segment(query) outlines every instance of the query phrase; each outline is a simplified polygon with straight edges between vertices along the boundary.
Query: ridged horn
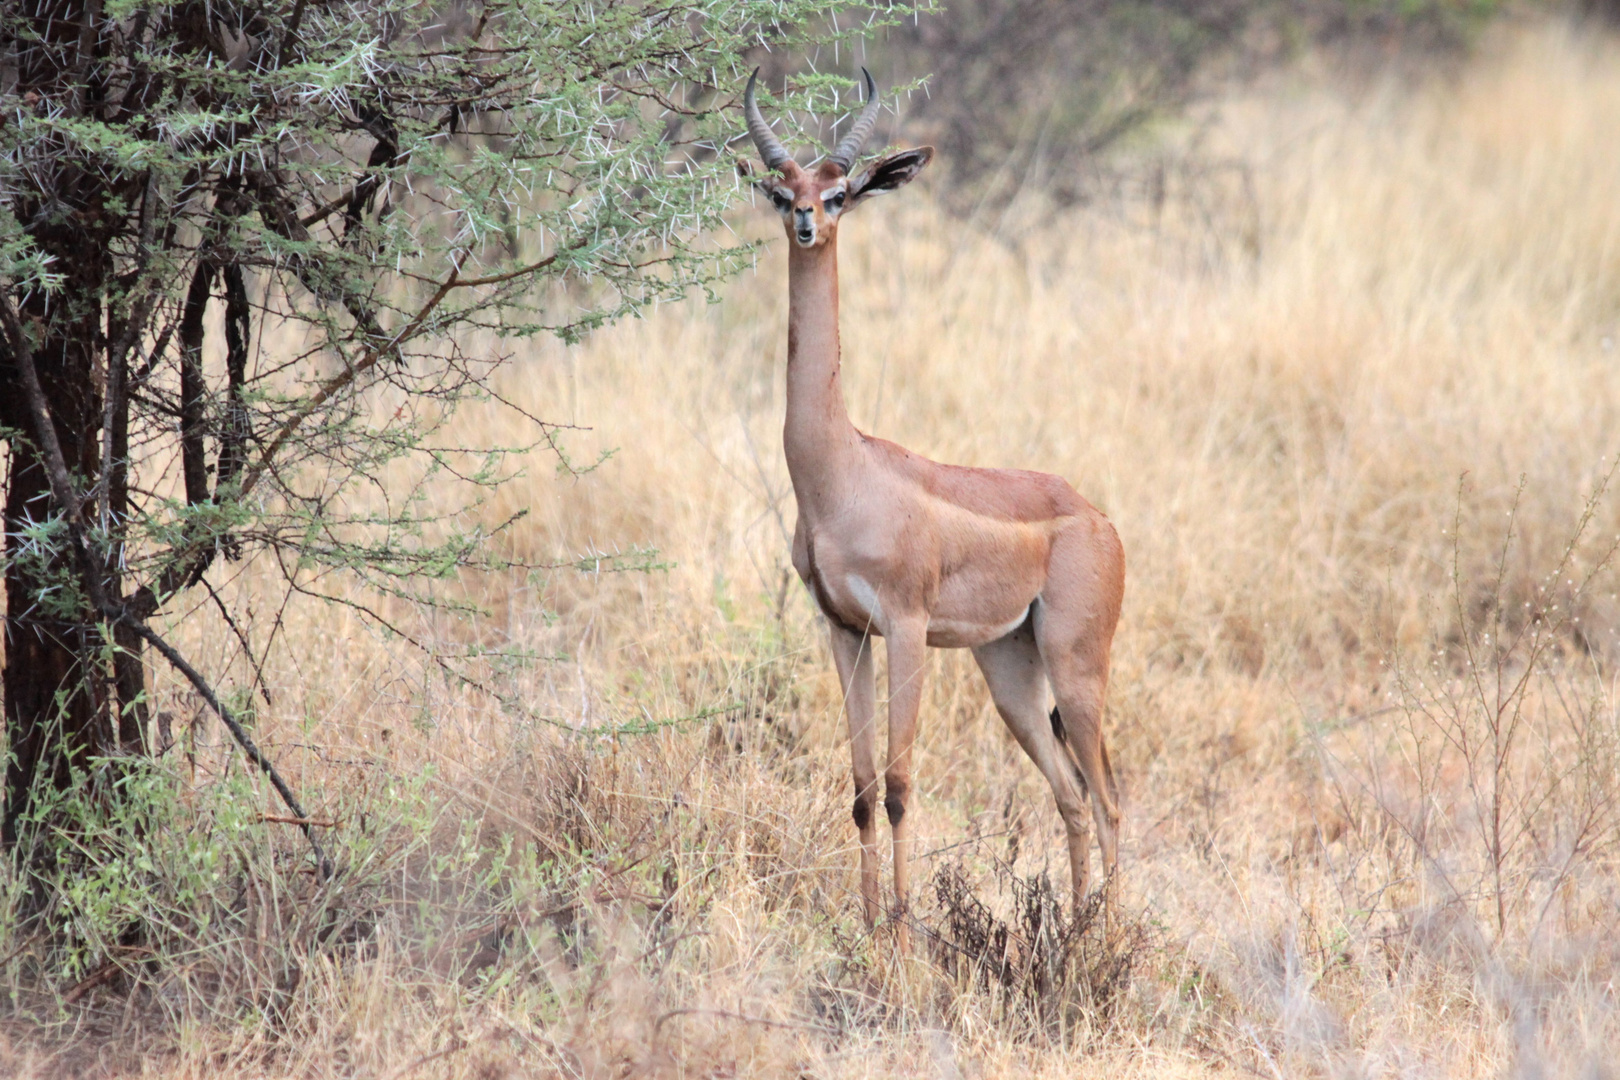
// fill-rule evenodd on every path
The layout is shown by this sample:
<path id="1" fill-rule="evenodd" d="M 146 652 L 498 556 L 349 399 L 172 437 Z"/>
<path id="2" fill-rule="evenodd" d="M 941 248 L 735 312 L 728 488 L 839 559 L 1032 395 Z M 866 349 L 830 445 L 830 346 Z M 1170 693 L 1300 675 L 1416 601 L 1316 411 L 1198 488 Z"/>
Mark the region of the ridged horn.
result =
<path id="1" fill-rule="evenodd" d="M 867 102 L 861 113 L 849 131 L 829 156 L 829 160 L 840 165 L 846 174 L 851 170 L 876 122 L 880 107 L 874 78 L 866 68 L 861 68 L 866 84 Z"/>
<path id="2" fill-rule="evenodd" d="M 744 107 L 747 129 L 767 169 L 775 171 L 793 157 L 775 136 L 761 114 L 755 99 L 755 87 L 760 69 L 756 67 L 749 80 L 744 94 Z"/>

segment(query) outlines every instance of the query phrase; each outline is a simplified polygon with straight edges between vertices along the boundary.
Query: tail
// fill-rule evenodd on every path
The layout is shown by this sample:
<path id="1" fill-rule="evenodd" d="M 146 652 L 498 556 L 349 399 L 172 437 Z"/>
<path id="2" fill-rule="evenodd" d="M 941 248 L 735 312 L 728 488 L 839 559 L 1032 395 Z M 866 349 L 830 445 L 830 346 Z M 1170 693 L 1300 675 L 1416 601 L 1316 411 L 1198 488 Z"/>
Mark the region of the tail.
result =
<path id="1" fill-rule="evenodd" d="M 1116 808 L 1120 806 L 1120 793 L 1112 766 L 1105 736 L 1099 734 L 1099 746 L 1110 799 Z"/>
<path id="2" fill-rule="evenodd" d="M 1077 781 L 1081 796 L 1089 800 L 1089 788 L 1074 752 L 1067 739 L 1066 732 L 1059 709 L 1054 706 L 1050 714 L 1050 721 L 1054 735 L 1062 748 L 1065 756 L 1071 767 L 1071 775 Z"/>
<path id="3" fill-rule="evenodd" d="M 1078 782 L 1082 797 L 1089 798 L 1089 787 L 1072 748 L 1067 739 L 1066 732 L 1059 709 L 1055 706 L 1049 715 L 1054 735 L 1063 749 L 1072 769 L 1072 774 Z M 1121 801 L 1104 734 L 1099 733 L 1099 745 L 1101 758 L 1110 800 L 1117 807 Z"/>

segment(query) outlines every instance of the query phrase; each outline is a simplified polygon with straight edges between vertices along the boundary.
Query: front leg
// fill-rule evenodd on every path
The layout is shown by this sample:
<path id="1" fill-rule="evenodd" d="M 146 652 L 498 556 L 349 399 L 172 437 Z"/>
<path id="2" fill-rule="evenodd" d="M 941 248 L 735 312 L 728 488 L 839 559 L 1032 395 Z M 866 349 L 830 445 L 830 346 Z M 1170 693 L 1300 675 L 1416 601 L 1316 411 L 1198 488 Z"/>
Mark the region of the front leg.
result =
<path id="1" fill-rule="evenodd" d="M 910 824 L 906 818 L 911 792 L 911 757 L 921 699 L 926 651 L 927 620 L 896 620 L 886 633 L 889 687 L 888 718 L 888 762 L 885 774 L 885 807 L 892 829 L 898 945 L 902 951 L 909 951 L 909 928 L 906 921 L 909 890 Z"/>
<path id="2" fill-rule="evenodd" d="M 875 671 L 870 637 L 829 621 L 832 649 L 839 676 L 850 731 L 854 787 L 853 817 L 858 830 L 861 848 L 860 886 L 866 923 L 871 930 L 879 910 L 879 869 L 874 812 L 877 801 L 877 779 L 874 761 Z"/>

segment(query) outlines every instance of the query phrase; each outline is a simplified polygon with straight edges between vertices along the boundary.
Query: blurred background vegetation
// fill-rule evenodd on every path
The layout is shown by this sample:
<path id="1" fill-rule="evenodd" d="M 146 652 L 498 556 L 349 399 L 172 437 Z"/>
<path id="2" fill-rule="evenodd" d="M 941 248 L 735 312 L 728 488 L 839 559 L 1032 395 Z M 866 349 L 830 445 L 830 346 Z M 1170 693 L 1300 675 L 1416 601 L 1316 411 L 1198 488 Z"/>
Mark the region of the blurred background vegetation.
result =
<path id="1" fill-rule="evenodd" d="M 1154 135 L 1185 126 L 1198 106 L 1305 54 L 1362 75 L 1402 67 L 1425 70 L 1459 61 L 1492 21 L 1556 7 L 1484 0 L 951 0 L 893 30 L 877 52 L 892 85 L 927 75 L 926 91 L 912 95 L 901 108 L 905 137 L 937 146 L 958 200 L 1002 204 L 1022 193 L 1039 193 L 1061 204 L 1090 202 L 1128 188 L 1151 200 L 1165 198 L 1165 144 Z M 1611 18 L 1620 8 L 1609 0 L 1583 0 L 1571 11 L 1575 18 Z"/>

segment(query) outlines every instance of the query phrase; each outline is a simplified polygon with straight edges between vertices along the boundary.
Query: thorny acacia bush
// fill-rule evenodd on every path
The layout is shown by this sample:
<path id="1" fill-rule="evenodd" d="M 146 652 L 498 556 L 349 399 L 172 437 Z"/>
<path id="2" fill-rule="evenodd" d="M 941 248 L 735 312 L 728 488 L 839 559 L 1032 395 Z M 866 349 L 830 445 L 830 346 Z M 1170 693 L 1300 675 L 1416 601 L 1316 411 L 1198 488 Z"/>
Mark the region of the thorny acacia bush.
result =
<path id="1" fill-rule="evenodd" d="M 726 144 L 741 131 L 733 100 L 751 53 L 849 44 L 913 8 L 810 0 L 559 3 L 542 0 L 400 7 L 361 0 L 332 4 L 18 0 L 0 6 L 0 438 L 6 443 L 6 779 L 0 842 L 15 850 L 35 792 L 79 786 L 95 760 L 143 756 L 155 746 L 145 664 L 154 622 L 213 592 L 223 564 L 266 556 L 296 592 L 369 611 L 376 595 L 455 606 L 442 584 L 462 569 L 494 567 L 487 539 L 509 525 L 477 510 L 529 449 L 561 454 L 556 427 L 531 410 L 511 443 L 452 437 L 448 424 L 459 404 L 486 396 L 514 341 L 545 334 L 570 341 L 617 318 L 709 288 L 747 263 L 751 247 L 713 239 L 739 190 Z M 785 101 L 832 114 L 844 78 L 814 75 L 788 81 Z M 427 478 L 460 479 L 460 496 L 428 498 Z M 440 650 L 436 660 L 453 671 L 480 652 Z M 335 579 L 361 581 L 368 592 L 336 598 Z M 490 348 L 463 349 L 471 333 L 485 334 Z"/>
<path id="2" fill-rule="evenodd" d="M 310 949 L 354 937 L 343 926 L 422 836 L 370 838 L 336 866 L 317 858 L 312 889 L 293 878 L 260 895 L 266 869 L 293 856 L 244 837 L 233 786 L 203 797 L 203 807 L 163 807 L 179 787 L 160 755 L 171 724 L 153 708 L 147 650 L 211 604 L 255 673 L 220 718 L 254 727 L 254 706 L 276 707 L 261 668 L 285 639 L 282 618 L 236 620 L 223 607 L 216 586 L 247 567 L 278 574 L 292 595 L 346 607 L 428 654 L 449 679 L 474 679 L 499 697 L 503 667 L 532 660 L 525 642 L 500 651 L 443 636 L 428 648 L 380 598 L 476 618 L 454 583 L 460 572 L 514 568 L 487 544 L 523 512 L 492 520 L 479 509 L 533 449 L 577 474 L 540 409 L 525 410 L 510 442 L 452 425 L 458 406 L 487 399 L 514 341 L 546 335 L 567 341 L 648 306 L 706 290 L 747 263 L 752 246 L 713 240 L 738 189 L 727 144 L 741 124 L 732 101 L 752 53 L 850 44 L 913 8 L 805 0 L 555 3 L 544 0 L 422 6 L 21 0 L 0 5 L 0 431 L 5 447 L 5 876 L 23 946 L 12 950 L 14 985 L 53 989 L 87 974 L 228 978 L 230 965 L 191 959 L 251 912 Z M 790 79 L 784 101 L 830 113 L 847 78 Z M 292 822 L 311 835 L 334 828 L 322 817 Z M 287 790 L 285 817 L 304 813 Z M 339 895 L 359 906 L 335 915 Z M 462 348 L 477 333 L 490 348 Z"/>

